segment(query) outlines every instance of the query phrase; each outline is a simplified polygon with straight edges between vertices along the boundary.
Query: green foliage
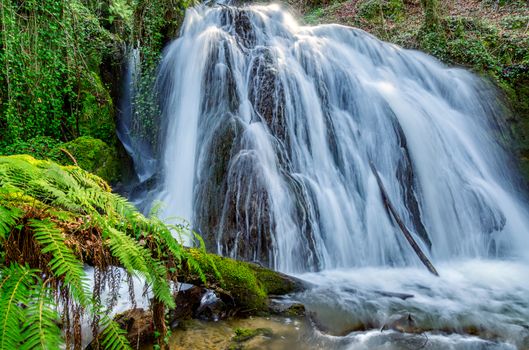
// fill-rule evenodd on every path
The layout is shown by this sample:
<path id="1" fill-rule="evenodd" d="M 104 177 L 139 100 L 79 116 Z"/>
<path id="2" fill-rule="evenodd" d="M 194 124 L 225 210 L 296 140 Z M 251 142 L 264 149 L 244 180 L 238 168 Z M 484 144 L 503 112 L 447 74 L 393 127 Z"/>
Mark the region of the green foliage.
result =
<path id="1" fill-rule="evenodd" d="M 57 349 L 62 343 L 59 327 L 57 325 L 58 317 L 51 291 L 38 276 L 38 270 L 17 264 L 13 264 L 0 268 L 0 349 L 3 350 L 19 348 L 24 349 Z"/>
<path id="2" fill-rule="evenodd" d="M 5 239 L 12 229 L 12 228 L 16 226 L 18 222 L 22 217 L 24 213 L 23 211 L 15 207 L 11 208 L 7 208 L 0 205 L 0 239 Z"/>
<path id="3" fill-rule="evenodd" d="M 125 336 L 126 332 L 117 325 L 117 323 L 112 320 L 108 317 L 104 317 L 102 324 L 104 330 L 102 334 L 102 344 L 105 349 L 112 350 L 125 350 L 131 348 L 129 343 Z"/>
<path id="4" fill-rule="evenodd" d="M 97 75 L 104 55 L 110 55 L 115 48 L 115 39 L 111 33 L 101 26 L 100 19 L 87 9 L 81 0 L 34 0 L 21 2 L 13 0 L 3 0 L 0 13 L 2 30 L 0 52 L 0 83 L 4 88 L 0 94 L 0 125 L 4 132 L 0 136 L 0 148 L 27 141 L 40 136 L 47 136 L 57 140 L 68 140 L 80 135 L 82 125 L 86 123 L 91 116 L 87 113 L 87 105 L 91 109 L 100 108 L 99 121 L 91 125 L 113 124 L 113 107 L 106 88 L 102 87 Z M 104 137 L 112 136 L 107 133 Z"/>
<path id="5" fill-rule="evenodd" d="M 316 7 L 312 9 L 306 14 L 305 13 L 304 19 L 305 23 L 309 24 L 310 25 L 314 25 L 319 23 L 324 14 L 324 10 L 320 7 Z"/>
<path id="6" fill-rule="evenodd" d="M 47 136 L 37 136 L 37 137 L 30 139 L 26 141 L 20 139 L 7 146 L 3 149 L 0 149 L 0 154 L 6 155 L 21 154 L 30 154 L 39 159 L 43 159 L 47 158 L 51 151 L 63 143 L 57 140 Z"/>
<path id="7" fill-rule="evenodd" d="M 57 309 L 53 296 L 53 290 L 43 284 L 37 277 L 37 282 L 29 296 L 27 307 L 24 311 L 24 319 L 21 336 L 23 340 L 21 350 L 47 349 L 52 350 L 60 348 L 62 344 L 61 330 L 58 326 L 58 322 L 59 316 L 56 309 Z"/>
<path id="8" fill-rule="evenodd" d="M 88 307 L 87 283 L 82 264 L 65 243 L 65 238 L 61 230 L 52 222 L 48 219 L 41 220 L 29 219 L 29 225 L 33 230 L 33 236 L 42 247 L 41 254 L 51 254 L 52 258 L 48 263 L 49 268 L 55 276 L 63 279 L 63 283 L 69 288 L 69 293 L 82 307 Z"/>
<path id="9" fill-rule="evenodd" d="M 136 134 L 141 136 L 153 145 L 153 149 L 155 149 L 160 121 L 159 101 L 154 88 L 156 81 L 156 70 L 165 44 L 170 40 L 176 37 L 184 16 L 186 8 L 199 1 L 193 0 L 139 0 L 135 6 L 134 15 L 134 42 L 137 42 L 140 56 L 140 66 L 138 70 L 138 76 L 134 77 L 135 93 L 133 97 L 134 129 Z"/>
<path id="10" fill-rule="evenodd" d="M 83 263 L 88 263 L 104 272 L 112 265 L 122 266 L 128 273 L 143 277 L 154 294 L 155 302 L 169 309 L 175 306 L 169 281 L 173 279 L 167 268 L 178 268 L 181 260 L 189 255 L 173 237 L 171 230 L 181 230 L 178 226 L 167 227 L 159 219 L 144 217 L 126 200 L 111 192 L 107 184 L 100 178 L 74 166 L 61 166 L 49 161 L 40 160 L 24 155 L 18 156 L 0 157 L 0 249 L 5 254 L 0 261 L 1 294 L 0 302 L 0 350 L 13 348 L 13 344 L 28 342 L 28 348 L 37 348 L 50 336 L 50 344 L 56 344 L 61 341 L 52 325 L 57 312 L 51 296 L 58 297 L 73 310 L 81 308 L 93 316 L 101 319 L 99 326 L 104 328 L 101 343 L 108 349 L 127 349 L 128 345 L 121 330 L 104 314 L 105 306 L 99 297 L 89 297 L 87 289 Z M 44 276 L 48 280 L 46 290 L 40 280 Z M 20 304 L 29 306 L 25 309 L 19 308 Z M 32 324 L 22 322 L 31 318 Z"/>
<path id="11" fill-rule="evenodd" d="M 358 3 L 358 8 L 359 16 L 368 20 L 375 21 L 382 21 L 385 19 L 390 19 L 394 21 L 402 20 L 405 14 L 405 10 L 404 3 L 400 0 L 366 0 Z"/>
<path id="12" fill-rule="evenodd" d="M 82 136 L 72 141 L 58 145 L 47 154 L 44 158 L 48 158 L 64 165 L 73 165 L 73 160 L 63 150 L 68 151 L 75 159 L 81 168 L 98 176 L 111 183 L 119 180 L 120 176 L 120 166 L 116 150 L 101 140 L 86 136 Z"/>

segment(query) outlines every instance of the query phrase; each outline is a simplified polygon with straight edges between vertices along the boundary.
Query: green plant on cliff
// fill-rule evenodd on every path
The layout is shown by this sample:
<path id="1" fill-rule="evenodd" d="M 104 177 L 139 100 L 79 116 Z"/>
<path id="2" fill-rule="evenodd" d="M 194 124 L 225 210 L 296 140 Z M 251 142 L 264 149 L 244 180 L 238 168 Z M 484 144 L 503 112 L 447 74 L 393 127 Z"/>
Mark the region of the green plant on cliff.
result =
<path id="1" fill-rule="evenodd" d="M 159 131 L 160 119 L 159 103 L 155 88 L 156 80 L 156 72 L 164 47 L 169 41 L 177 36 L 187 8 L 198 2 L 194 0 L 139 0 L 134 9 L 133 42 L 139 53 L 139 66 L 136 72 L 133 101 L 133 128 L 135 133 L 142 137 L 156 149 L 157 136 Z"/>
<path id="2" fill-rule="evenodd" d="M 118 55 L 120 39 L 105 28 L 98 12 L 91 11 L 86 0 L 30 0 L 26 1 L 2 0 L 0 7 L 1 42 L 0 51 L 0 84 L 4 87 L 0 93 L 0 127 L 3 131 L 0 135 L 0 149 L 22 142 L 45 136 L 58 140 L 67 141 L 81 135 L 95 135 L 110 143 L 114 138 L 114 107 L 107 88 L 103 84 L 99 75 L 101 66 L 106 57 Z"/>
<path id="3" fill-rule="evenodd" d="M 111 307 L 100 299 L 105 284 L 110 284 L 112 294 L 118 293 L 121 285 L 116 266 L 124 267 L 126 274 L 143 277 L 154 298 L 152 302 L 157 327 L 161 333 L 165 333 L 164 310 L 175 306 L 170 281 L 175 281 L 176 275 L 170 272 L 178 270 L 182 260 L 193 261 L 193 257 L 173 238 L 171 230 L 158 219 L 145 217 L 124 199 L 112 193 L 103 180 L 74 166 L 64 167 L 50 161 L 37 160 L 28 156 L 0 157 L 0 349 L 55 349 L 63 342 L 67 348 L 80 348 L 81 341 L 80 322 L 82 313 L 92 317 L 94 334 L 101 334 L 92 346 L 107 349 L 128 349 L 128 343 L 121 330 L 108 316 Z M 90 292 L 84 265 L 94 266 L 93 288 Z M 59 317 L 57 305 L 61 306 L 61 321 Z M 60 323 L 65 336 L 61 337 Z M 172 226 L 173 230 L 183 230 Z M 189 263 L 197 268 L 198 264 Z"/>

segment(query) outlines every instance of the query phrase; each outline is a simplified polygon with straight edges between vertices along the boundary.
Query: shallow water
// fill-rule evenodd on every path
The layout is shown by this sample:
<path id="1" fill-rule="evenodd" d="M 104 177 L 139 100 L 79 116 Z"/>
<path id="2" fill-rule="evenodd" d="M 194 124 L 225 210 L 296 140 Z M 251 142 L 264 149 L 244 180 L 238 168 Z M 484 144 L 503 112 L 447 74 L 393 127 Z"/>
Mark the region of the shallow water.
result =
<path id="1" fill-rule="evenodd" d="M 365 268 L 333 270 L 299 276 L 315 284 L 315 288 L 295 297 L 314 313 L 317 325 L 327 333 L 341 336 L 339 343 L 348 343 L 349 349 L 378 348 L 403 348 L 395 337 L 401 337 L 403 342 L 418 342 L 427 335 L 429 341 L 421 348 L 432 349 L 529 349 L 529 264 L 507 261 L 467 260 L 437 265 L 441 277 L 435 277 L 423 269 L 413 268 Z M 420 336 L 408 335 L 385 336 L 380 331 L 385 325 L 405 328 L 409 332 L 428 332 Z M 389 297 L 380 292 L 412 294 L 414 296 L 404 300 L 397 297 Z M 395 320 L 409 315 L 413 318 L 413 324 L 404 324 Z M 364 332 L 359 329 L 369 329 Z M 464 334 L 478 337 L 469 337 Z"/>
<path id="2" fill-rule="evenodd" d="M 529 292 L 528 265 L 509 261 L 466 260 L 437 266 L 440 273 L 439 279 L 421 268 L 366 268 L 331 270 L 315 273 L 297 275 L 313 285 L 311 290 L 288 297 L 293 301 L 305 303 L 308 317 L 256 317 L 209 322 L 195 320 L 187 322 L 184 327 L 174 330 L 170 341 L 171 349 L 228 349 L 236 328 L 269 328 L 272 332 L 272 337 L 259 336 L 243 344 L 243 349 L 294 350 L 300 349 L 317 350 L 329 349 L 350 350 L 399 350 L 418 349 L 441 350 L 502 350 L 529 349 Z M 405 322 L 409 314 L 413 323 Z"/>
<path id="3" fill-rule="evenodd" d="M 244 349 L 268 349 L 272 350 L 319 349 L 308 341 L 310 332 L 307 320 L 300 318 L 270 317 L 252 317 L 245 319 L 234 319 L 216 322 L 210 322 L 194 320 L 185 323 L 185 328 L 174 330 L 170 341 L 170 348 L 173 350 L 193 349 L 198 350 L 226 350 L 229 346 L 237 328 L 245 328 L 249 329 L 266 328 L 272 332 L 272 336 L 267 336 L 259 335 L 244 343 Z M 143 350 L 148 350 L 153 349 L 151 345 Z"/>

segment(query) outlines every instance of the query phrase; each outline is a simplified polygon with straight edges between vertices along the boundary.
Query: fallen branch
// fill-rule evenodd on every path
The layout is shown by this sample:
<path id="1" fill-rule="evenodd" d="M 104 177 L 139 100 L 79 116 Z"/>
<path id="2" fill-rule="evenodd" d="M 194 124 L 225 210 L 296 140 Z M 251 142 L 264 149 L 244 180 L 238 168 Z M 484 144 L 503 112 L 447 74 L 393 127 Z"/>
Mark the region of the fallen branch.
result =
<path id="1" fill-rule="evenodd" d="M 403 222 L 395 209 L 392 204 L 386 191 L 379 175 L 372 162 L 370 160 L 369 164 L 372 171 L 376 178 L 377 182 L 379 188 L 385 205 L 388 210 L 400 228 L 405 237 L 410 245 L 413 249 L 421 261 L 432 274 L 439 276 L 439 275 L 434 266 L 423 252 Z"/>
<path id="2" fill-rule="evenodd" d="M 77 160 L 74 157 L 70 152 L 63 148 L 60 148 L 61 151 L 65 153 L 65 154 L 69 156 L 69 157 L 73 162 L 75 166 L 78 166 Z"/>

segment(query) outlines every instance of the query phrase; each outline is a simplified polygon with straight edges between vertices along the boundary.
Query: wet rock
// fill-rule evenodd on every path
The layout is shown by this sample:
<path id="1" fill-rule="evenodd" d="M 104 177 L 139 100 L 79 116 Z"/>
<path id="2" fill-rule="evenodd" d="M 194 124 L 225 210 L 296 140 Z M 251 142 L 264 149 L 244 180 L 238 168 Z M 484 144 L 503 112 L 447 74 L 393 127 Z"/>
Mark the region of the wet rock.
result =
<path id="1" fill-rule="evenodd" d="M 274 335 L 271 329 L 267 328 L 248 329 L 246 328 L 235 328 L 235 335 L 232 339 L 232 341 L 227 350 L 242 350 L 246 348 L 254 348 L 250 344 L 246 344 L 255 338 L 259 336 L 270 338 Z"/>
<path id="2" fill-rule="evenodd" d="M 145 310 L 141 308 L 135 308 L 124 312 L 115 316 L 114 320 L 127 332 L 127 338 L 131 344 L 138 344 L 151 343 L 154 339 L 154 328 L 152 310 Z"/>
<path id="3" fill-rule="evenodd" d="M 407 315 L 395 315 L 389 318 L 380 331 L 388 330 L 390 329 L 405 333 L 419 333 L 422 331 L 417 328 L 417 324 L 414 318 L 409 312 Z"/>
<path id="4" fill-rule="evenodd" d="M 388 297 L 393 297 L 398 298 L 404 300 L 411 298 L 415 297 L 414 296 L 413 294 L 402 293 L 394 292 L 390 292 L 378 290 L 376 290 L 373 292 L 381 296 Z"/>
<path id="5" fill-rule="evenodd" d="M 222 299 L 217 296 L 216 293 L 208 289 L 202 296 L 201 300 L 200 305 L 196 311 L 194 317 L 204 320 L 213 321 L 218 321 L 221 319 L 226 318 L 229 312 L 229 309 L 226 303 L 224 303 Z"/>
<path id="6" fill-rule="evenodd" d="M 304 316 L 306 311 L 303 304 L 292 301 L 288 301 L 277 299 L 272 299 L 269 305 L 270 313 L 283 316 L 289 316 L 293 317 L 300 316 Z"/>
<path id="7" fill-rule="evenodd" d="M 176 308 L 170 311 L 171 328 L 179 327 L 182 321 L 193 318 L 208 321 L 217 321 L 226 318 L 229 314 L 229 309 L 227 304 L 223 302 L 223 300 L 212 291 L 207 289 L 195 286 L 179 292 L 175 300 L 176 304 Z"/>
<path id="8" fill-rule="evenodd" d="M 170 312 L 170 318 L 172 321 L 172 327 L 176 326 L 182 320 L 192 318 L 196 310 L 200 307 L 201 299 L 204 293 L 205 293 L 205 289 L 196 286 L 192 286 L 191 288 L 184 290 L 179 291 L 175 299 L 176 308 Z"/>

